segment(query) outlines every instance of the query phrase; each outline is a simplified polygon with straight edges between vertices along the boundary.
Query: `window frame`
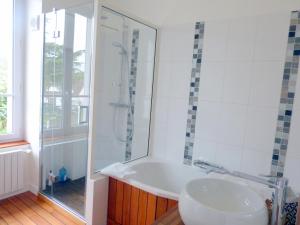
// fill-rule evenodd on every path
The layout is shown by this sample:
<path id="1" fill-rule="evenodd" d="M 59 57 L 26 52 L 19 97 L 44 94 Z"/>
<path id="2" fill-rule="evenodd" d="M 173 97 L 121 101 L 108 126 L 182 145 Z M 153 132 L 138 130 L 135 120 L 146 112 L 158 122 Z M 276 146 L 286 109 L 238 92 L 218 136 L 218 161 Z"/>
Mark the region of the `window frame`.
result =
<path id="1" fill-rule="evenodd" d="M 24 119 L 23 102 L 24 98 L 23 91 L 24 87 L 23 86 L 24 67 L 25 29 L 25 17 L 24 6 L 21 0 L 13 0 L 13 14 L 12 19 L 13 23 L 12 32 L 13 41 L 12 50 L 12 93 L 8 93 L 7 95 L 12 97 L 12 133 L 4 134 L 0 134 L 0 143 L 12 141 L 23 140 L 23 127 Z"/>

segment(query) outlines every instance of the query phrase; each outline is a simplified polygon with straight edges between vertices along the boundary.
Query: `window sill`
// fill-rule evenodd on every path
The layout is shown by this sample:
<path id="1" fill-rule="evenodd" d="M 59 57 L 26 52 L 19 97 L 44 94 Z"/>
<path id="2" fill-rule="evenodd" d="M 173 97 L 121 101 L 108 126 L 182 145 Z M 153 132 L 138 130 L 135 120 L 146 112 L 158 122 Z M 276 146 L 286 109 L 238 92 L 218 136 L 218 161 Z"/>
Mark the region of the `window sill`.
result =
<path id="1" fill-rule="evenodd" d="M 15 142 L 10 142 L 0 143 L 0 155 L 4 155 L 19 152 L 28 152 L 28 154 L 31 150 L 30 145 L 31 144 L 26 141 L 13 141 Z"/>

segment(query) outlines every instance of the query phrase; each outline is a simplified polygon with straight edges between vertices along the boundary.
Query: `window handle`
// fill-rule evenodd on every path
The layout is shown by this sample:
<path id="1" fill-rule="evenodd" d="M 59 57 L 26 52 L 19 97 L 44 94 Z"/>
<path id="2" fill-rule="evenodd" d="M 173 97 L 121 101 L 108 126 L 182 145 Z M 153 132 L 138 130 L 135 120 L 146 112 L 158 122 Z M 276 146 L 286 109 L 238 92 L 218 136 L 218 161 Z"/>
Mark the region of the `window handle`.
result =
<path id="1" fill-rule="evenodd" d="M 88 123 L 89 111 L 89 107 L 87 106 L 80 106 L 79 117 L 79 124 L 84 124 Z"/>

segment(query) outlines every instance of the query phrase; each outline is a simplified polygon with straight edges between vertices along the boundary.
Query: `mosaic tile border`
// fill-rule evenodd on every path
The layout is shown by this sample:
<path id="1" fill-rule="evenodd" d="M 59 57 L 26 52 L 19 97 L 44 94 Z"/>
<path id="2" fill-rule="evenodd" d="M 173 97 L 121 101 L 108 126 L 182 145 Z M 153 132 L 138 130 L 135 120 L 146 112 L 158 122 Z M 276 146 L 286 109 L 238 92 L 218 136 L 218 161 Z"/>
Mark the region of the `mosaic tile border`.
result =
<path id="1" fill-rule="evenodd" d="M 271 173 L 273 175 L 279 176 L 283 176 L 284 169 L 287 150 L 292 116 L 296 85 L 299 68 L 300 50 L 300 11 L 295 11 L 291 13 L 290 28 L 289 26 L 288 41 L 286 55 L 283 78 L 282 84 L 280 101 L 279 108 L 274 146 L 272 158 Z"/>
<path id="2" fill-rule="evenodd" d="M 132 37 L 131 61 L 131 62 L 129 78 L 129 92 L 131 93 L 129 96 L 131 104 L 129 106 L 127 117 L 127 131 L 126 144 L 125 159 L 126 161 L 131 160 L 132 147 L 132 143 L 134 130 L 134 118 L 135 104 L 136 86 L 137 68 L 138 54 L 139 48 L 138 50 L 139 44 L 139 30 L 133 30 Z M 133 111 L 131 112 L 131 114 L 129 110 Z"/>
<path id="3" fill-rule="evenodd" d="M 200 74 L 202 61 L 203 47 L 204 32 L 205 24 L 204 22 L 197 22 L 195 26 L 194 44 L 193 53 L 193 65 L 191 75 L 190 87 L 189 98 L 188 110 L 187 121 L 186 132 L 184 152 L 184 164 L 191 165 L 192 161 L 194 143 L 195 133 L 196 119 L 198 107 L 198 100 L 200 81 Z"/>

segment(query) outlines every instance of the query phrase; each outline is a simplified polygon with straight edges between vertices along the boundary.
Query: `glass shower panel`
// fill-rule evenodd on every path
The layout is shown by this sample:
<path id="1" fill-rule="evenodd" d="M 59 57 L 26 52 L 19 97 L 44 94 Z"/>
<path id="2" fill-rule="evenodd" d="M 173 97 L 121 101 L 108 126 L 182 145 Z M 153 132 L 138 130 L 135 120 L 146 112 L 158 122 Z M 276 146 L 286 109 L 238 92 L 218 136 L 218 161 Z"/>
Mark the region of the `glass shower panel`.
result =
<path id="1" fill-rule="evenodd" d="M 98 148 L 93 150 L 94 170 L 96 172 L 109 165 L 115 162 L 124 162 L 147 156 L 148 148 L 151 107 L 156 37 L 156 29 L 139 22 L 119 13 L 102 6 L 101 17 L 98 22 L 100 39 L 100 55 L 98 63 L 100 64 L 100 71 L 95 75 L 99 76 L 96 86 L 95 99 L 97 99 L 94 106 L 97 110 L 97 117 L 93 119 L 95 126 L 96 140 L 93 140 L 93 144 Z"/>
<path id="2" fill-rule="evenodd" d="M 79 215 L 84 216 L 85 200 L 85 189 L 86 183 L 88 140 L 87 142 L 88 130 L 88 119 L 90 87 L 90 81 L 91 29 L 93 10 L 90 5 L 84 5 L 79 7 L 54 11 L 45 15 L 44 62 L 43 85 L 42 156 L 41 169 L 42 173 L 41 182 L 41 192 L 51 198 L 63 204 Z"/>

